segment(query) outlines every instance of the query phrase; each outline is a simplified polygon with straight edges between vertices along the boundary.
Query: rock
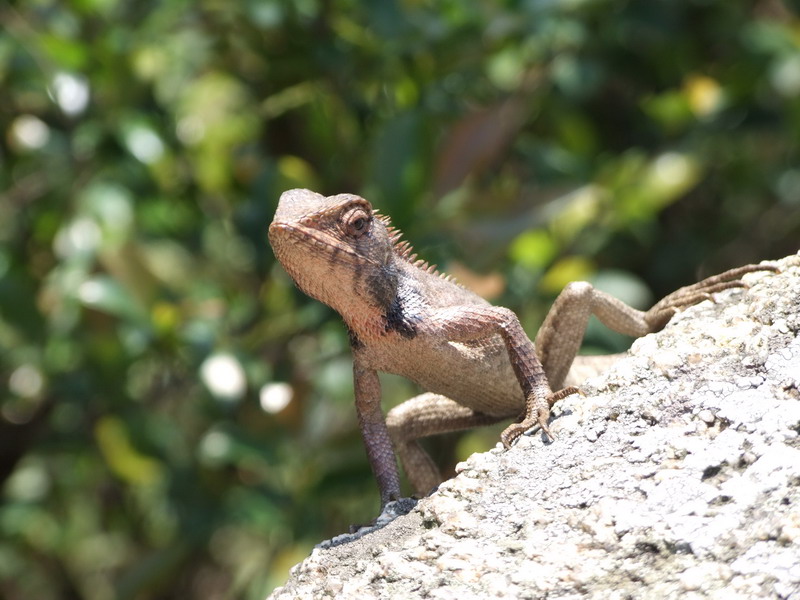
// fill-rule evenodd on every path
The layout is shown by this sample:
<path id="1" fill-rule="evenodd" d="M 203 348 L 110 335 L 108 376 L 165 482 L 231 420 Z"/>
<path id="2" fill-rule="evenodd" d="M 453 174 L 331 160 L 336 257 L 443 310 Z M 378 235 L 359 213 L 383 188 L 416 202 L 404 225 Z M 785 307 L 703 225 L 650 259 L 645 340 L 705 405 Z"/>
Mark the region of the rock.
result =
<path id="1" fill-rule="evenodd" d="M 287 584 L 270 595 L 276 600 L 303 598 L 426 598 L 466 600 L 476 598 L 800 598 L 800 256 L 779 260 L 780 273 L 756 273 L 745 276 L 750 289 L 728 290 L 676 316 L 665 330 L 635 342 L 629 356 L 581 387 L 587 396 L 572 396 L 556 405 L 552 424 L 557 440 L 546 444 L 540 435 L 524 437 L 508 452 L 496 448 L 459 464 L 459 474 L 409 512 L 382 528 L 347 543 L 313 550 L 311 556 L 293 569 Z"/>

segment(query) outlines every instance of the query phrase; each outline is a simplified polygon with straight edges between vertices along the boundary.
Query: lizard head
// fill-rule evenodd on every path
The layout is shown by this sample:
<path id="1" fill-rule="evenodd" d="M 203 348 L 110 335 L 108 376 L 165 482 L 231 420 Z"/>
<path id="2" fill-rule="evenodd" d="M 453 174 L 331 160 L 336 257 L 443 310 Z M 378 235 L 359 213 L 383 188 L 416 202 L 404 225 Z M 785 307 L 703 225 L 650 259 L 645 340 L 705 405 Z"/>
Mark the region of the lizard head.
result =
<path id="1" fill-rule="evenodd" d="M 355 303 L 366 303 L 369 307 L 384 308 L 392 302 L 396 293 L 397 277 L 392 235 L 383 219 L 377 216 L 367 200 L 353 194 L 342 194 L 326 197 L 306 189 L 293 189 L 282 194 L 273 220 L 269 228 L 269 240 L 276 257 L 300 289 L 310 296 L 330 306 L 342 314 L 360 309 Z"/>

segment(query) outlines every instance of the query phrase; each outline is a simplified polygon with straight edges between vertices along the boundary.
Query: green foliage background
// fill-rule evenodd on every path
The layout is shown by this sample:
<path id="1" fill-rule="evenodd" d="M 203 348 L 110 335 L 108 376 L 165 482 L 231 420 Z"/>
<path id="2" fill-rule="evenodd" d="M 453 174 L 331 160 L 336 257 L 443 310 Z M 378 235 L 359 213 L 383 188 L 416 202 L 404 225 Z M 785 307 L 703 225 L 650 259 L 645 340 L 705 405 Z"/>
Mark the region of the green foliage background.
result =
<path id="1" fill-rule="evenodd" d="M 335 314 L 298 293 L 272 257 L 265 234 L 281 191 L 302 185 L 324 193 L 358 192 L 394 219 L 421 253 L 487 296 L 518 311 L 529 331 L 534 331 L 554 295 L 569 280 L 586 278 L 639 305 L 718 269 L 796 252 L 800 238 L 800 20 L 792 6 L 778 0 L 563 0 L 201 1 L 23 0 L 0 3 L 0 594 L 9 599 L 262 598 L 315 543 L 375 514 L 378 502 L 354 419 L 347 335 Z M 447 465 L 496 442 L 496 431 L 447 438 L 433 448 Z M 261 397 L 290 385 L 292 400 L 282 411 L 263 410 Z M 203 371 L 221 357 L 232 389 L 219 391 Z M 387 377 L 386 405 L 414 394 L 408 383 Z M 596 328 L 588 345 L 616 350 L 627 343 Z"/>

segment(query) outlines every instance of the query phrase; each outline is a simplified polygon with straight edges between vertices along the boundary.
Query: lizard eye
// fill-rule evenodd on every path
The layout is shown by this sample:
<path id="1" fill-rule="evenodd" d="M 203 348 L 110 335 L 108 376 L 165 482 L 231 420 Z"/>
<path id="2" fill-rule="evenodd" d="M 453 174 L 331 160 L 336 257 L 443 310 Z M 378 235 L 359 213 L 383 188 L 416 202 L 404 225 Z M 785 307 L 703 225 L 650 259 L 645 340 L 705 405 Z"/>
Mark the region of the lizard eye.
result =
<path id="1" fill-rule="evenodd" d="M 360 237 L 369 231 L 371 220 L 371 216 L 367 211 L 360 207 L 353 209 L 345 214 L 343 221 L 345 232 L 352 237 Z"/>

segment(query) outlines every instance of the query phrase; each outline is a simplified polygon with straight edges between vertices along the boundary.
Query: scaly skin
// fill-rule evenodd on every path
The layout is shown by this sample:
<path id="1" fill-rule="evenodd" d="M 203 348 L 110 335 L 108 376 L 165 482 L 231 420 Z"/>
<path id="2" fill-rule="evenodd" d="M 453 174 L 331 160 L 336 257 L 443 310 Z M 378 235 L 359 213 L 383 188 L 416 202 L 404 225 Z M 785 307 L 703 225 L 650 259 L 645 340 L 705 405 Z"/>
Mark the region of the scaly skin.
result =
<path id="1" fill-rule="evenodd" d="M 552 393 L 564 385 L 572 366 L 591 372 L 609 365 L 613 357 L 576 357 L 591 313 L 612 329 L 637 337 L 662 328 L 677 310 L 705 299 L 720 289 L 743 286 L 740 276 L 755 270 L 776 270 L 771 265 L 751 265 L 727 272 L 672 293 L 646 312 L 638 311 L 583 282 L 570 284 L 555 302 L 537 336 L 535 348 L 512 311 L 492 305 L 416 258 L 385 217 L 379 216 L 365 199 L 349 194 L 326 197 L 311 191 L 298 189 L 283 193 L 269 232 L 270 242 L 279 261 L 302 291 L 337 310 L 349 329 L 354 361 L 355 404 L 370 464 L 377 480 L 383 505 L 401 496 L 395 450 L 417 494 L 426 494 L 441 481 L 439 471 L 416 440 L 428 435 L 464 429 L 525 415 L 520 423 L 511 424 L 500 437 L 507 448 L 526 430 L 538 424 L 552 439 L 547 423 L 552 403 L 577 390 L 573 385 Z M 392 409 L 384 420 L 378 371 L 401 375 L 417 383 L 426 392 Z"/>

